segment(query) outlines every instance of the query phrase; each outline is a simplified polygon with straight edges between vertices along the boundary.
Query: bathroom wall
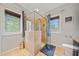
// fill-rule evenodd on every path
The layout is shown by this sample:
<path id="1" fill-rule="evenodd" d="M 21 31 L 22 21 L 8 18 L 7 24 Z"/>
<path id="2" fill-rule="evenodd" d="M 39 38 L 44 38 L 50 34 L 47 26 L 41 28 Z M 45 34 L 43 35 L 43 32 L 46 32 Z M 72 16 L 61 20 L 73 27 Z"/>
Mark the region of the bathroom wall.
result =
<path id="1" fill-rule="evenodd" d="M 0 37 L 0 56 L 1 54 L 1 35 Z"/>
<path id="2" fill-rule="evenodd" d="M 1 43 L 0 44 L 1 45 L 0 47 L 0 50 L 1 50 L 1 46 L 2 46 L 2 52 L 4 52 L 14 48 L 19 47 L 20 42 L 22 41 L 22 32 L 19 32 L 19 33 L 14 33 L 14 34 L 5 33 L 5 14 L 4 14 L 4 11 L 6 9 L 10 10 L 16 13 L 21 14 L 21 16 L 22 16 L 22 7 L 17 6 L 16 4 L 7 4 L 5 3 L 5 4 L 0 4 L 0 33 L 1 33 L 1 36 L 0 37 L 3 39 L 0 39 L 0 42 L 1 42 L 1 40 L 2 40 L 2 45 L 1 45 Z M 22 17 L 21 17 L 22 20 Z M 22 27 L 22 26 L 21 27 Z M 21 31 L 22 31 L 22 30 Z"/>
<path id="3" fill-rule="evenodd" d="M 1 27 L 2 23 L 1 21 L 2 17 L 1 18 L 2 15 L 1 8 L 0 9 L 0 56 L 1 54 L 1 46 L 2 48 L 1 43 L 1 38 L 2 40 L 1 35 L 2 32 L 1 29 L 2 25 Z M 0 6 L 1 7 L 1 4 Z"/>
<path id="4" fill-rule="evenodd" d="M 78 28 L 79 22 L 79 4 L 65 4 L 61 6 L 52 10 L 45 14 L 49 14 L 50 13 L 52 17 L 60 15 L 58 16 L 60 16 L 61 24 L 61 28 L 60 26 L 61 30 L 59 33 L 52 33 L 51 35 L 51 39 L 48 39 L 48 43 L 50 44 L 50 43 L 56 46 L 57 47 L 61 47 L 65 48 L 65 55 L 72 55 L 72 49 L 62 46 L 62 44 L 71 44 L 72 46 L 73 42 L 73 38 L 76 39 L 79 35 L 79 26 Z M 70 22 L 65 22 L 65 17 L 70 17 L 68 16 L 72 16 L 72 21 Z M 79 39 L 77 39 L 78 40 L 79 42 Z M 72 39 L 71 37 L 72 35 Z"/>

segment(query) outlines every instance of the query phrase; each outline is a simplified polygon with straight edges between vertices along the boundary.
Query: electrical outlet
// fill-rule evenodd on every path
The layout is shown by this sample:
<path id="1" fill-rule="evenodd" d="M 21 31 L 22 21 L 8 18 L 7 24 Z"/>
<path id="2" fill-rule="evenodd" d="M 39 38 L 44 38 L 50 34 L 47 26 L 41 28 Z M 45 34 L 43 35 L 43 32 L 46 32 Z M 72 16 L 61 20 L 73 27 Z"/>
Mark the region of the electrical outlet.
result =
<path id="1" fill-rule="evenodd" d="M 65 34 L 65 38 L 68 38 L 67 34 L 66 36 Z"/>
<path id="2" fill-rule="evenodd" d="M 71 34 L 69 37 L 72 38 Z"/>

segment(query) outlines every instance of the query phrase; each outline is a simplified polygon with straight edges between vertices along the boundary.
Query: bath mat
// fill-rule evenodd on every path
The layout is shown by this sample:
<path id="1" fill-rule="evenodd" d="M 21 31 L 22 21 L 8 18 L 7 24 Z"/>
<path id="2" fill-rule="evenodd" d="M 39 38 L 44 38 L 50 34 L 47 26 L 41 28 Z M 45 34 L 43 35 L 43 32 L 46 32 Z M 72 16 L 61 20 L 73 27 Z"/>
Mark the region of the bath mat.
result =
<path id="1" fill-rule="evenodd" d="M 56 46 L 50 45 L 51 44 L 46 44 L 41 50 L 41 52 L 48 56 L 53 56 L 55 51 Z"/>

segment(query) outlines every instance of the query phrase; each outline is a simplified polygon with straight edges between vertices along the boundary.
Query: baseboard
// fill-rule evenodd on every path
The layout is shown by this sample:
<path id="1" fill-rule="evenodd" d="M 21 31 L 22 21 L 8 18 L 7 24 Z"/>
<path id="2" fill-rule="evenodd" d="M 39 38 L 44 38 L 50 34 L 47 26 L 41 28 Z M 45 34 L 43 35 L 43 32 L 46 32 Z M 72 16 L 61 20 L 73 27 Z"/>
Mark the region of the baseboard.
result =
<path id="1" fill-rule="evenodd" d="M 6 55 L 5 54 L 10 52 L 14 50 L 20 48 L 18 47 L 14 48 L 13 48 L 3 52 L 2 51 L 2 55 Z"/>

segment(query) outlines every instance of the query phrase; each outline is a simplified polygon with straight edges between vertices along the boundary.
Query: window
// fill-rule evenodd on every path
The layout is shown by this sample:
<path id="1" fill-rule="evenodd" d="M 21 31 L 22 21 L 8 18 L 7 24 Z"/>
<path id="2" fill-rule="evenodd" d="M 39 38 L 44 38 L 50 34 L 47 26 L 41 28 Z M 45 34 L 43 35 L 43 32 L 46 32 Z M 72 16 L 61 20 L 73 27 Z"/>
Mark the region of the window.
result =
<path id="1" fill-rule="evenodd" d="M 20 32 L 20 15 L 8 10 L 5 10 L 5 32 Z"/>
<path id="2" fill-rule="evenodd" d="M 49 22 L 50 28 L 50 32 L 52 33 L 56 33 L 60 31 L 60 23 L 59 16 L 51 18 L 50 18 Z"/>

